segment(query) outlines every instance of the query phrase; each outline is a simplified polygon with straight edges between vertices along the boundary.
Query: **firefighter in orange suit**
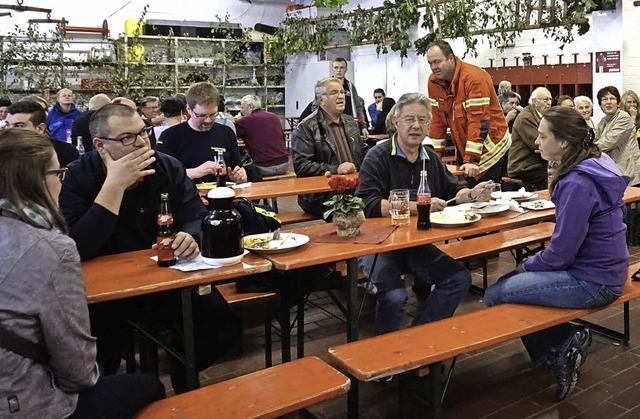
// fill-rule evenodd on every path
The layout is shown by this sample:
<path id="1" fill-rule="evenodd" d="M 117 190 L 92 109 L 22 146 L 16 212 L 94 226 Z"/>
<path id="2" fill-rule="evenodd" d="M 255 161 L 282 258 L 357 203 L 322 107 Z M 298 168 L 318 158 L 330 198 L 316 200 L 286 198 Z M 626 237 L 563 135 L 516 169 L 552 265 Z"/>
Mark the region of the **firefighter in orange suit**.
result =
<path id="1" fill-rule="evenodd" d="M 429 135 L 433 141 L 435 150 L 441 155 L 444 151 L 447 127 L 451 130 L 451 136 L 458 152 L 458 160 L 471 187 L 484 180 L 500 181 L 507 163 L 506 158 L 511 142 L 509 131 L 493 85 L 491 76 L 481 68 L 464 62 L 454 55 L 450 45 L 446 41 L 438 40 L 429 45 L 427 51 L 427 59 L 432 71 L 428 83 L 428 95 L 431 101 L 433 115 Z"/>

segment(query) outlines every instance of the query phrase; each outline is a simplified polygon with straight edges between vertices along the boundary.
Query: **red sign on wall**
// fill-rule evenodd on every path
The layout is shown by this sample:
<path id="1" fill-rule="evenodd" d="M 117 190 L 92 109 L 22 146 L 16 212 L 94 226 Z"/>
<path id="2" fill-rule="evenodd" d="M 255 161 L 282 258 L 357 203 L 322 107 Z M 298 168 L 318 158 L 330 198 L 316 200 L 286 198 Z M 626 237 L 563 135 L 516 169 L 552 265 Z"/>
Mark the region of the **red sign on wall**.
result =
<path id="1" fill-rule="evenodd" d="M 607 73 L 620 72 L 620 51 L 607 51 L 603 52 L 596 52 L 596 73 Z"/>

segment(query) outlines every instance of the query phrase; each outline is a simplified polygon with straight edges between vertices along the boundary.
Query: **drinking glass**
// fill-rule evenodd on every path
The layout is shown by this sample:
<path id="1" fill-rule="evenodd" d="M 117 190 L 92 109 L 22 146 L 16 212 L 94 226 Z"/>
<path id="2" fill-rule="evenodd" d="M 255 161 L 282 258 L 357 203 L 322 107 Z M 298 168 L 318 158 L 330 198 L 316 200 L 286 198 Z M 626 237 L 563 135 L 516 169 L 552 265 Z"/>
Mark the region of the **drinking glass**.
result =
<path id="1" fill-rule="evenodd" d="M 409 193 L 409 189 L 394 189 L 390 191 L 389 202 L 389 209 L 391 216 L 391 224 L 397 226 L 405 226 L 409 225 L 410 220 Z"/>
<path id="2" fill-rule="evenodd" d="M 490 187 L 490 192 L 491 190 L 490 197 L 494 199 L 498 199 L 502 198 L 502 193 L 501 184 L 499 183 L 493 183 Z"/>

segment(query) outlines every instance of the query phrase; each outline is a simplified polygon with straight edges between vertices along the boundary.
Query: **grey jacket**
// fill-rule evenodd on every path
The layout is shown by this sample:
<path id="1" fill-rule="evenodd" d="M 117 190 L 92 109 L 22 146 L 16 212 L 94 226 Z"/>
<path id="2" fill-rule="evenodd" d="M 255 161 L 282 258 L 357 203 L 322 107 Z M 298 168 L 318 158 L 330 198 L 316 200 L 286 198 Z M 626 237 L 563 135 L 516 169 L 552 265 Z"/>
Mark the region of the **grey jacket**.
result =
<path id="1" fill-rule="evenodd" d="M 293 134 L 292 145 L 292 152 L 294 169 L 298 177 L 307 177 L 324 175 L 326 171 L 336 174 L 340 163 L 337 158 L 336 145 L 330 134 L 329 128 L 324 118 L 321 110 L 317 110 L 299 124 Z M 346 135 L 356 168 L 359 169 L 363 159 L 364 145 L 358 125 L 351 116 L 342 114 L 341 118 L 344 125 Z M 329 199 L 330 193 L 298 195 L 298 203 L 304 211 L 312 214 L 321 215 L 327 208 L 321 204 Z"/>
<path id="2" fill-rule="evenodd" d="M 91 337 L 86 296 L 78 252 L 72 239 L 56 231 L 33 227 L 17 219 L 0 215 L 0 251 L 3 256 L 3 262 L 0 266 L 0 322 L 5 329 L 43 349 L 49 354 L 50 359 L 45 365 L 0 347 L 0 418 L 65 418 L 75 411 L 79 391 L 95 385 L 99 375 L 96 359 L 95 338 Z M 10 406 L 19 406 L 19 411 L 11 413 Z"/>
<path id="3" fill-rule="evenodd" d="M 599 123 L 596 130 L 596 142 L 602 151 L 611 157 L 623 174 L 631 178 L 630 185 L 636 185 L 640 184 L 640 151 L 636 137 L 636 131 L 634 123 L 629 114 L 619 109 L 614 115 L 604 117 Z"/>

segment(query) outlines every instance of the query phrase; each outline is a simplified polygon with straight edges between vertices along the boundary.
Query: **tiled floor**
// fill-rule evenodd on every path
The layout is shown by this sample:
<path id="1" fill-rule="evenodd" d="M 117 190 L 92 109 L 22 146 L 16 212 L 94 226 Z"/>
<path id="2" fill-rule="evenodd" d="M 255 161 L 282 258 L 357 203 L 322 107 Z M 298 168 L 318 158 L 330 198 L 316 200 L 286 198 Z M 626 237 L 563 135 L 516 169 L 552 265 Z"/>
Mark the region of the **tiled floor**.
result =
<path id="1" fill-rule="evenodd" d="M 619 344 L 596 334 L 576 390 L 568 399 L 561 403 L 555 402 L 555 383 L 551 372 L 544 367 L 531 368 L 528 357 L 519 340 L 509 342 L 484 350 L 461 356 L 458 360 L 444 404 L 445 418 L 466 419 L 482 418 L 499 419 L 542 418 L 640 418 L 640 301 L 632 302 L 631 318 L 632 334 L 630 344 Z M 331 313 L 339 313 L 325 293 L 315 293 L 311 299 L 313 306 L 307 304 L 305 318 L 305 355 L 314 355 L 327 360 L 327 348 L 345 342 L 345 323 L 324 311 L 320 307 Z M 244 354 L 217 363 L 201 374 L 201 383 L 205 385 L 264 368 L 262 319 L 255 311 L 245 310 L 241 313 L 245 321 Z M 360 385 L 361 418 L 398 418 L 397 382 L 396 378 L 388 384 L 366 383 Z M 319 418 L 346 418 L 346 395 L 308 409 Z M 360 337 L 372 336 L 375 299 L 367 294 L 362 311 Z M 514 268 L 513 259 L 509 253 L 504 253 L 490 261 L 490 284 L 501 274 Z M 621 308 L 612 308 L 593 315 L 591 319 L 618 328 L 622 327 Z M 459 307 L 456 314 L 484 308 L 480 296 L 469 293 Z M 406 318 L 408 324 L 418 304 L 414 294 L 409 290 L 410 297 Z M 280 211 L 295 207 L 294 198 L 283 198 L 279 200 Z M 279 364 L 279 341 L 274 333 L 274 362 Z M 640 250 L 633 248 L 630 262 L 634 263 L 640 260 Z M 474 281 L 477 285 L 481 280 L 481 269 L 474 271 Z M 170 389 L 168 377 L 162 376 L 165 385 Z"/>

